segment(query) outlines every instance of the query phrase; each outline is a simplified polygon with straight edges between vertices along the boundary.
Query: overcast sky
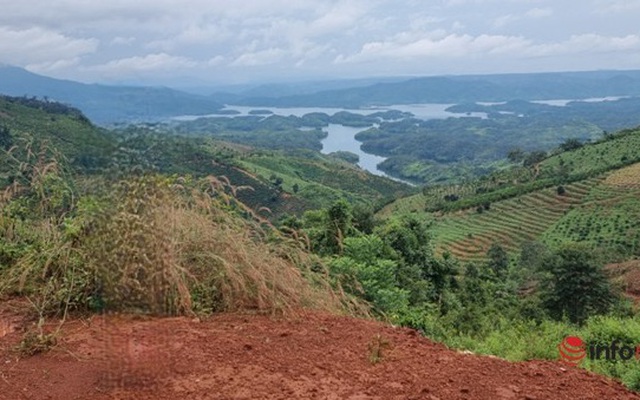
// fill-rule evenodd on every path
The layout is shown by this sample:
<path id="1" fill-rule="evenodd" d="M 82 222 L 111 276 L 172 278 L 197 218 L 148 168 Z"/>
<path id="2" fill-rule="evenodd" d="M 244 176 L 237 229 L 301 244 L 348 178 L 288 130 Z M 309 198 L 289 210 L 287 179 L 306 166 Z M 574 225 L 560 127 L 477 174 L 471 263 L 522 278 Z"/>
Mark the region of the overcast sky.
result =
<path id="1" fill-rule="evenodd" d="M 0 0 L 0 63 L 21 66 L 38 73 L 88 82 L 193 83 L 201 82 L 224 83 L 380 76 L 611 69 L 640 69 L 640 0 L 409 0 L 405 1 L 369 0 L 68 0 Z"/>

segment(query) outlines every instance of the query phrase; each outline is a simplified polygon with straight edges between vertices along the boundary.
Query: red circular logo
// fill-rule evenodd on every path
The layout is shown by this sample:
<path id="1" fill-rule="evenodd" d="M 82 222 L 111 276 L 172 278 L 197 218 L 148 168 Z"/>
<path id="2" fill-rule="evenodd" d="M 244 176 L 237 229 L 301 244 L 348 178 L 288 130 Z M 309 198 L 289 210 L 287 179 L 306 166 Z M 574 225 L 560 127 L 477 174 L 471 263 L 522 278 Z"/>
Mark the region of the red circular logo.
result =
<path id="1" fill-rule="evenodd" d="M 584 359 L 586 355 L 585 344 L 582 339 L 576 336 L 569 336 L 564 339 L 562 343 L 558 345 L 560 360 L 572 366 L 576 366 Z"/>

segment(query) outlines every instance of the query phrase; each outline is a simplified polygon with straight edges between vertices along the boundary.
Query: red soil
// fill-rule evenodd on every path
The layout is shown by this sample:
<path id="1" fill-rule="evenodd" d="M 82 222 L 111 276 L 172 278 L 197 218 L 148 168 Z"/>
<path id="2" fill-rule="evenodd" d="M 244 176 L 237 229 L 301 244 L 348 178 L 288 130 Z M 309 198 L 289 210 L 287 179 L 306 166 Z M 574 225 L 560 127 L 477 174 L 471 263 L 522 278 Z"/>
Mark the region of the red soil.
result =
<path id="1" fill-rule="evenodd" d="M 27 399 L 333 399 L 640 399 L 617 382 L 555 362 L 542 361 L 511 363 L 499 359 L 455 352 L 422 337 L 412 330 L 392 327 L 378 322 L 308 312 L 285 320 L 263 316 L 230 314 L 218 315 L 204 321 L 186 318 L 150 319 L 111 316 L 72 321 L 65 324 L 56 347 L 48 353 L 22 358 L 13 349 L 23 335 L 20 318 L 0 310 L 0 399 L 14 400 Z M 373 350 L 382 342 L 382 359 L 376 363 L 370 361 Z"/>

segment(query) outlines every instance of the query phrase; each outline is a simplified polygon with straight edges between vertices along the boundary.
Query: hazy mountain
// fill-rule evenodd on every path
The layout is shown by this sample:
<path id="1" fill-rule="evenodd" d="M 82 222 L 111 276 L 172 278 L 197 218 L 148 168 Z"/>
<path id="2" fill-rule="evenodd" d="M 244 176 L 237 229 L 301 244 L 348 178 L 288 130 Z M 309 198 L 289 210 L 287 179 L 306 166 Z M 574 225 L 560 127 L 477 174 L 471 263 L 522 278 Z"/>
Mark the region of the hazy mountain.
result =
<path id="1" fill-rule="evenodd" d="M 0 93 L 15 96 L 28 96 L 45 97 L 77 107 L 93 121 L 100 124 L 106 124 L 124 121 L 147 120 L 187 114 L 209 114 L 221 108 L 220 104 L 210 97 L 195 95 L 167 88 L 159 87 L 111 86 L 93 84 L 85 84 L 72 81 L 51 78 L 32 73 L 20 68 L 8 66 L 0 66 Z"/>
<path id="2" fill-rule="evenodd" d="M 316 93 L 277 97 L 267 96 L 250 96 L 238 100 L 239 104 L 257 106 L 315 106 L 338 107 L 360 107 L 364 106 L 421 103 L 457 103 L 481 101 L 506 101 L 515 99 L 532 100 L 567 99 L 576 99 L 611 96 L 640 96 L 640 71 L 598 71 L 593 72 L 519 74 L 476 76 L 457 76 L 416 78 L 397 82 L 384 82 L 362 87 L 320 91 Z"/>

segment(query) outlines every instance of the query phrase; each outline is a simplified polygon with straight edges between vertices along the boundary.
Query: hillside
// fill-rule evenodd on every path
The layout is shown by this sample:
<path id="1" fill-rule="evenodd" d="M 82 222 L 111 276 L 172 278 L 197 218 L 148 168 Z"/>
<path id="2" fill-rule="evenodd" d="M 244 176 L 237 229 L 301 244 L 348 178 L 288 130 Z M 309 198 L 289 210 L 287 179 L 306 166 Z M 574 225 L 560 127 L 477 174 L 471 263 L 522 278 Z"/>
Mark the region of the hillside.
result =
<path id="1" fill-rule="evenodd" d="M 456 352 L 420 336 L 416 331 L 392 327 L 378 322 L 307 312 L 286 319 L 244 314 L 225 314 L 199 320 L 184 318 L 158 319 L 105 316 L 67 322 L 57 348 L 45 355 L 16 359 L 9 349 L 19 338 L 18 332 L 24 323 L 20 317 L 5 311 L 0 314 L 0 399 L 114 399 L 294 399 L 310 398 L 327 399 L 554 399 L 639 399 L 638 395 L 628 391 L 620 384 L 580 369 L 571 369 L 558 362 L 542 361 L 511 363 L 499 359 Z"/>
<path id="2" fill-rule="evenodd" d="M 300 214 L 305 210 L 325 206 L 342 197 L 361 203 L 386 201 L 396 195 L 409 193 L 408 186 L 383 178 L 369 174 L 350 164 L 316 152 L 280 153 L 260 150 L 211 138 L 189 137 L 158 129 L 154 124 L 133 126 L 118 130 L 108 130 L 95 126 L 79 110 L 53 102 L 20 98 L 0 97 L 0 128 L 4 129 L 1 140 L 3 150 L 15 145 L 20 152 L 29 144 L 40 152 L 42 145 L 54 149 L 78 172 L 96 175 L 123 168 L 143 168 L 169 174 L 191 175 L 197 177 L 212 175 L 225 177 L 233 187 L 240 187 L 236 194 L 241 201 L 266 217 L 274 220 L 285 214 Z M 4 162 L 0 170 L 0 178 L 7 179 L 4 169 L 9 167 Z M 274 173 L 282 182 L 271 179 Z"/>
<path id="3" fill-rule="evenodd" d="M 77 107 L 94 122 L 100 124 L 111 124 L 119 122 L 136 121 L 145 121 L 188 114 L 194 115 L 203 114 L 209 114 L 221 108 L 221 104 L 208 97 L 190 94 L 167 88 L 155 87 L 131 87 L 88 84 L 65 80 L 55 79 L 32 73 L 20 68 L 0 65 L 0 94 L 15 96 L 21 96 L 47 98 Z"/>
<path id="4" fill-rule="evenodd" d="M 421 194 L 398 200 L 381 211 L 381 215 L 386 216 L 400 212 L 422 212 L 426 209 L 444 211 L 433 214 L 433 233 L 436 245 L 440 252 L 447 251 L 462 260 L 486 259 L 486 253 L 494 242 L 515 254 L 526 242 L 539 241 L 556 248 L 565 242 L 582 242 L 605 253 L 613 260 L 640 254 L 640 209 L 639 164 L 640 129 L 623 131 L 595 143 L 549 157 L 534 168 L 530 176 L 516 168 L 510 178 L 519 183 L 512 183 L 503 176 L 498 185 L 490 183 L 496 178 L 455 186 L 427 189 Z M 453 202 L 443 201 L 444 196 L 457 196 Z"/>

